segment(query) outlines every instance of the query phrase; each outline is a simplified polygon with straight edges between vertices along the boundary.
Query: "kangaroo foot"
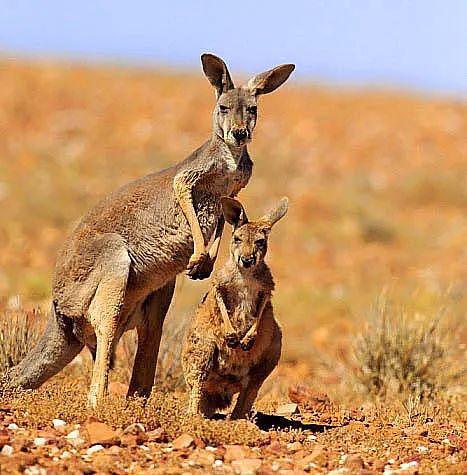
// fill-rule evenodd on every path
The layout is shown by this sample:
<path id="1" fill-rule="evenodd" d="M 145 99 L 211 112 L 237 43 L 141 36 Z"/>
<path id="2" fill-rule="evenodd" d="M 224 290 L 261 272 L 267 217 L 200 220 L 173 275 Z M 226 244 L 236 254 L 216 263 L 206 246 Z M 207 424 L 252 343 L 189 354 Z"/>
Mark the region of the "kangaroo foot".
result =
<path id="1" fill-rule="evenodd" d="M 189 263 L 187 267 L 187 274 L 190 279 L 195 280 L 200 280 L 208 278 L 211 274 L 214 266 L 214 260 L 210 257 L 208 253 L 203 253 L 197 256 L 195 254 L 191 258 Z"/>

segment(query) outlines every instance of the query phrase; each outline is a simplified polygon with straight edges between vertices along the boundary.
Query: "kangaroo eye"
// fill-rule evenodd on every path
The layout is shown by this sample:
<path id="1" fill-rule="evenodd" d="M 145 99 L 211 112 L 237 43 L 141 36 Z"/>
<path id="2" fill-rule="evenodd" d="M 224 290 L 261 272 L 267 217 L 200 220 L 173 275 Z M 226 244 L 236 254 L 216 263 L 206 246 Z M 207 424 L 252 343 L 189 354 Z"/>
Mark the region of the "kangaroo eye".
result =
<path id="1" fill-rule="evenodd" d="M 228 106 L 220 105 L 219 104 L 219 109 L 221 113 L 227 113 L 230 108 Z"/>
<path id="2" fill-rule="evenodd" d="M 252 114 L 256 114 L 257 112 L 257 106 L 249 106 L 248 108 L 247 106 L 247 111 Z"/>
<path id="3" fill-rule="evenodd" d="M 241 242 L 241 239 L 239 237 L 235 236 L 233 238 L 234 243 L 238 243 L 237 244 Z"/>
<path id="4" fill-rule="evenodd" d="M 262 238 L 263 239 L 259 239 L 255 241 L 255 245 L 257 245 L 259 247 L 264 247 L 266 244 L 266 240 Z"/>

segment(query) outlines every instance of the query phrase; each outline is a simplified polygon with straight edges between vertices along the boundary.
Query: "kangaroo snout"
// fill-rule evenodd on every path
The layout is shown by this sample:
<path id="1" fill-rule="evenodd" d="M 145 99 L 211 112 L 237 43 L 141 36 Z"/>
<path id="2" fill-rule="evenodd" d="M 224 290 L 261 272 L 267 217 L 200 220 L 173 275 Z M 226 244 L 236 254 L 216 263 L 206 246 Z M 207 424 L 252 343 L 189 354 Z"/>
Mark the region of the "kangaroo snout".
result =
<path id="1" fill-rule="evenodd" d="M 256 264 L 256 256 L 254 255 L 246 257 L 247 256 L 242 256 L 240 259 L 241 264 L 244 268 L 248 268 Z"/>
<path id="2" fill-rule="evenodd" d="M 232 135 L 236 141 L 239 145 L 244 143 L 248 137 L 248 133 L 247 129 L 242 127 L 243 128 L 236 128 L 231 130 Z"/>

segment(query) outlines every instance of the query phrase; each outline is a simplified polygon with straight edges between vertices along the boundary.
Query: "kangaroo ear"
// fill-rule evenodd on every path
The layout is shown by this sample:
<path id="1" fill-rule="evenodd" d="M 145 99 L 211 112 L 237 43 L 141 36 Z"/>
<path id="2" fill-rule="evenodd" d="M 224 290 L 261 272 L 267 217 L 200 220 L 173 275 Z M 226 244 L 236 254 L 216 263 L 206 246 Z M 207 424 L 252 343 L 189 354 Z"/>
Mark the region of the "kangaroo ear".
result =
<path id="1" fill-rule="evenodd" d="M 234 88 L 234 85 L 226 65 L 222 59 L 212 54 L 206 53 L 201 56 L 201 60 L 204 73 L 212 85 L 216 90 L 217 99 L 222 93 Z"/>
<path id="2" fill-rule="evenodd" d="M 295 68 L 295 64 L 283 64 L 285 65 L 278 66 L 268 71 L 258 74 L 249 80 L 246 86 L 248 89 L 256 95 L 269 93 L 273 91 L 283 84 L 288 78 Z"/>
<path id="3" fill-rule="evenodd" d="M 245 211 L 241 203 L 238 201 L 229 197 L 221 197 L 221 203 L 224 216 L 227 222 L 231 224 L 235 228 L 236 228 L 244 224 L 248 223 L 248 219 Z"/>
<path id="4" fill-rule="evenodd" d="M 288 205 L 289 201 L 287 197 L 283 197 L 279 202 L 276 207 L 260 219 L 260 221 L 265 223 L 269 227 L 271 227 L 278 221 L 287 213 L 288 209 Z"/>

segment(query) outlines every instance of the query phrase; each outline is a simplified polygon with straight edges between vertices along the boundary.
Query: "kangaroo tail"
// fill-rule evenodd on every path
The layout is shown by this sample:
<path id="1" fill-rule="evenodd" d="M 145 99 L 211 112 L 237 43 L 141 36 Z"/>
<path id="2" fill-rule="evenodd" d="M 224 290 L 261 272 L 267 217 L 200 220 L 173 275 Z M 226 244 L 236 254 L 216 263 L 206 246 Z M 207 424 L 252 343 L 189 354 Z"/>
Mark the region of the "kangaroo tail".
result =
<path id="1" fill-rule="evenodd" d="M 51 312 L 46 329 L 36 345 L 18 365 L 8 370 L 1 382 L 8 388 L 34 389 L 39 387 L 47 380 L 56 374 L 70 362 L 82 349 L 84 345 L 77 339 L 73 333 L 73 320 L 57 312 L 54 304 L 52 304 Z"/>

